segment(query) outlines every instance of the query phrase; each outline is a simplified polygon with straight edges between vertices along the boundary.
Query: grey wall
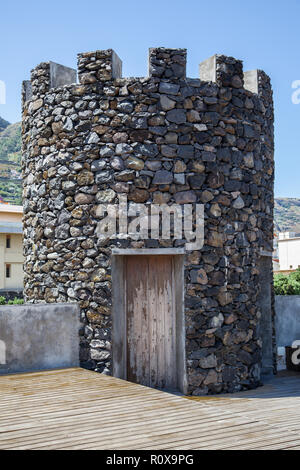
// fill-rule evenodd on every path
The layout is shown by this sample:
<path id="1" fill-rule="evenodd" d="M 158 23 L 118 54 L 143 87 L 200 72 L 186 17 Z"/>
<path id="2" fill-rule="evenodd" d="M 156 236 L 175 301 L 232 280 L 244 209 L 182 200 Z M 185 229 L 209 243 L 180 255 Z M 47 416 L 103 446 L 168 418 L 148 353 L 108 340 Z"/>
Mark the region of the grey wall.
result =
<path id="1" fill-rule="evenodd" d="M 276 321 L 276 326 L 277 346 L 280 347 L 289 346 L 296 340 L 300 340 L 300 296 L 292 295 L 290 296 L 276 296 L 275 299 Z"/>
<path id="2" fill-rule="evenodd" d="M 273 357 L 273 327 L 272 304 L 272 274 L 273 276 L 272 267 L 272 256 L 261 256 L 259 263 L 259 282 L 261 287 L 258 298 L 258 302 L 261 314 L 261 316 L 258 331 L 262 341 L 262 368 L 261 373 L 264 375 L 272 374 L 274 370 Z"/>
<path id="3" fill-rule="evenodd" d="M 5 306 L 0 306 L 0 375 L 10 373 L 79 366 L 79 340 L 80 316 L 78 304 L 52 304 L 33 304 Z"/>

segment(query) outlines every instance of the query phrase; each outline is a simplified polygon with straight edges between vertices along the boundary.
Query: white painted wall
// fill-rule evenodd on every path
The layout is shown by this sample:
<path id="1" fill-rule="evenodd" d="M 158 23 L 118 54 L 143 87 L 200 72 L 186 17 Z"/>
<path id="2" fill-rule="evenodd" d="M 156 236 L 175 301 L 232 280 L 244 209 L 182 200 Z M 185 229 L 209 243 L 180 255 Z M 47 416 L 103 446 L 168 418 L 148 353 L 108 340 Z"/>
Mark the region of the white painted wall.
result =
<path id="1" fill-rule="evenodd" d="M 293 238 L 297 235 L 296 234 L 295 232 L 281 232 L 279 233 L 279 237 L 280 241 L 282 239 L 288 239 Z"/>
<path id="2" fill-rule="evenodd" d="M 23 249 L 22 234 L 10 234 L 10 239 L 11 241 L 10 248 L 6 248 L 6 238 L 9 234 L 4 233 L 0 233 L 0 289 L 8 289 L 23 288 Z M 11 274 L 10 278 L 6 278 L 6 264 L 11 264 Z"/>
<path id="3" fill-rule="evenodd" d="M 280 270 L 284 270 L 297 269 L 300 265 L 300 239 L 298 236 L 297 238 L 283 239 L 278 240 L 279 258 Z"/>

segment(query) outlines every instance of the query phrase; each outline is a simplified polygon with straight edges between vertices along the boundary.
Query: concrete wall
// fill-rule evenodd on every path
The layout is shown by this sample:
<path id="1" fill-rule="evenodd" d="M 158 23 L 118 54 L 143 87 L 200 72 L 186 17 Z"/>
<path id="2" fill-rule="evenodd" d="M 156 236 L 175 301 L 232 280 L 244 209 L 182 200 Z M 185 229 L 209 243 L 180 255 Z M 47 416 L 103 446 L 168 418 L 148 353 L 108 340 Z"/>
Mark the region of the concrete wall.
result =
<path id="1" fill-rule="evenodd" d="M 275 299 L 276 321 L 276 326 L 277 346 L 280 347 L 289 346 L 296 340 L 300 340 L 300 296 L 292 295 L 290 296 L 276 296 Z"/>
<path id="2" fill-rule="evenodd" d="M 261 316 L 259 326 L 259 335 L 262 340 L 262 375 L 272 374 L 274 370 L 273 353 L 273 322 L 272 299 L 272 257 L 268 256 L 262 256 L 259 262 L 259 278 L 261 287 L 258 300 Z"/>
<path id="3" fill-rule="evenodd" d="M 80 325 L 79 320 L 80 316 L 78 304 L 29 304 L 18 306 L 0 306 L 0 375 L 11 373 L 79 366 L 79 331 Z"/>

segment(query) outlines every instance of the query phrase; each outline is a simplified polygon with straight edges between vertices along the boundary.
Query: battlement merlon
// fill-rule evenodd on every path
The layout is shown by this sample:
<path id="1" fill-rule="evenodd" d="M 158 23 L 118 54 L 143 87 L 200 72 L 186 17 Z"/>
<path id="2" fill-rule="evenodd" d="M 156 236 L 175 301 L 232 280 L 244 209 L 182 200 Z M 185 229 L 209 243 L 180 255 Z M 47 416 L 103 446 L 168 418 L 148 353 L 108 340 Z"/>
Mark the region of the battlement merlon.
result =
<path id="1" fill-rule="evenodd" d="M 32 98 L 32 90 L 31 81 L 29 80 L 24 80 L 22 83 L 22 105 L 23 105 Z"/>
<path id="2" fill-rule="evenodd" d="M 254 70 L 243 72 L 243 62 L 232 57 L 228 57 L 223 55 L 215 55 L 202 62 L 199 66 L 200 79 L 203 81 L 213 82 L 218 84 L 219 86 L 239 88 L 243 87 L 247 90 L 255 94 L 266 97 L 272 101 L 272 92 L 270 79 L 264 71 L 260 70 Z"/>
<path id="3" fill-rule="evenodd" d="M 23 82 L 22 96 L 24 105 L 27 100 L 40 98 L 52 89 L 61 87 L 66 85 L 75 84 L 77 80 L 77 70 L 50 61 L 48 62 L 44 62 L 40 64 L 31 71 L 31 81 L 27 80 Z"/>
<path id="4" fill-rule="evenodd" d="M 148 73 L 149 77 L 155 77 L 169 79 L 182 79 L 186 77 L 186 71 L 187 53 L 186 49 L 155 48 L 149 48 L 149 68 Z"/>
<path id="5" fill-rule="evenodd" d="M 264 71 L 260 70 L 253 70 L 249 71 L 246 71 L 244 74 L 245 89 L 264 97 L 264 98 L 268 98 L 271 103 L 272 101 L 272 90 L 271 85 L 270 78 Z"/>
<path id="6" fill-rule="evenodd" d="M 77 72 L 75 69 L 58 64 L 50 61 L 49 63 L 50 65 L 50 89 L 57 88 L 67 85 L 74 84 L 77 82 Z"/>
<path id="7" fill-rule="evenodd" d="M 217 54 L 202 62 L 199 66 L 199 73 L 201 81 L 209 81 L 217 83 L 220 86 L 227 87 L 242 88 L 244 85 L 243 64 L 241 60 L 235 59 L 235 58 Z"/>
<path id="8" fill-rule="evenodd" d="M 122 62 L 116 53 L 111 49 L 106 50 L 99 50 L 92 52 L 82 53 L 78 54 L 78 70 L 79 82 L 82 84 L 91 84 L 99 81 L 103 82 L 122 77 Z"/>
<path id="9" fill-rule="evenodd" d="M 274 121 L 273 93 L 272 89 L 270 77 L 262 70 L 253 70 L 245 72 L 244 77 L 245 85 L 245 89 L 249 90 L 249 91 L 258 95 L 260 99 L 266 121 L 274 123 Z M 272 134 L 270 144 L 273 148 L 273 134 L 274 130 L 273 123 L 270 129 Z"/>

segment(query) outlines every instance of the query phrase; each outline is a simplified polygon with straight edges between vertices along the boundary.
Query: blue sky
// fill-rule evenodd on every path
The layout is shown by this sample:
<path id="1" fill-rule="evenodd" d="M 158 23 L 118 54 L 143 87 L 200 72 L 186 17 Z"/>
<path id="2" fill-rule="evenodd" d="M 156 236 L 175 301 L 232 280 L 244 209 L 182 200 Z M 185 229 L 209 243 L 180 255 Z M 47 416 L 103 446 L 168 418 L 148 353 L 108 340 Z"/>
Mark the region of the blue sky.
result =
<path id="1" fill-rule="evenodd" d="M 141 0 L 116 0 L 112 2 L 99 0 L 52 0 L 48 2 L 30 0 L 1 2 L 1 21 L 0 80 L 5 81 L 7 88 L 7 103 L 0 106 L 0 116 L 12 122 L 20 120 L 20 90 L 22 80 L 29 78 L 30 70 L 40 62 L 50 60 L 76 68 L 76 53 L 99 49 L 113 48 L 123 61 L 123 76 L 146 76 L 148 48 L 157 46 L 174 47 L 186 47 L 188 51 L 188 76 L 198 77 L 198 63 L 216 53 L 231 55 L 244 61 L 244 70 L 259 68 L 264 70 L 271 76 L 275 101 L 276 173 L 275 196 L 280 197 L 300 197 L 299 175 L 300 171 L 300 105 L 291 104 L 292 82 L 300 79 L 300 62 L 299 33 L 300 0 L 252 0 L 248 2 L 241 0 L 185 0 L 152 0 L 148 2 Z"/>

